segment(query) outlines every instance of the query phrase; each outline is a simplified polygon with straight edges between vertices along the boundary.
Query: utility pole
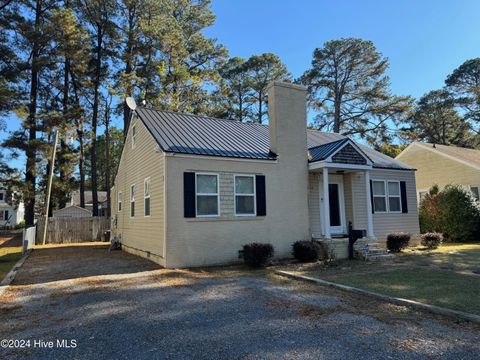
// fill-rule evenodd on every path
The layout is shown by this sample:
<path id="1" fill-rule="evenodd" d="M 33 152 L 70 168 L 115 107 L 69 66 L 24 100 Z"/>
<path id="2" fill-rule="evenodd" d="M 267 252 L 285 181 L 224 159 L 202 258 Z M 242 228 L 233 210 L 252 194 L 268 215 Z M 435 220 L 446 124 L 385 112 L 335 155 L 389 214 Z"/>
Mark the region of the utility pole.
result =
<path id="1" fill-rule="evenodd" d="M 47 192 L 45 212 L 45 218 L 43 236 L 43 240 L 42 244 L 45 245 L 46 241 L 48 225 L 48 220 L 50 201 L 52 184 L 54 168 L 55 163 L 56 151 L 59 135 L 59 130 L 55 128 L 55 134 L 53 147 L 51 156 L 49 174 L 48 173 Z"/>

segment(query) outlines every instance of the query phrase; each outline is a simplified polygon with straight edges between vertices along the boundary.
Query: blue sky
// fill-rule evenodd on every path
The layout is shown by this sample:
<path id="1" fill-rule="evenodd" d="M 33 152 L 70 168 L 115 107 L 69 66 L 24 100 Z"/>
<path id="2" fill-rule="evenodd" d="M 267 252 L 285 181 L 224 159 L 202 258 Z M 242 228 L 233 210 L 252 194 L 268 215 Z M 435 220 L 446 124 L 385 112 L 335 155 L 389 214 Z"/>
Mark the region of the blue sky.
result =
<path id="1" fill-rule="evenodd" d="M 444 0 L 431 1 L 423 0 L 411 1 L 399 0 L 395 1 L 299 0 L 294 1 L 280 0 L 212 0 L 212 8 L 217 17 L 216 24 L 207 31 L 208 35 L 215 37 L 229 49 L 230 55 L 246 57 L 264 52 L 272 52 L 278 54 L 294 76 L 300 76 L 310 65 L 314 48 L 319 47 L 328 40 L 346 37 L 359 37 L 373 41 L 379 51 L 390 60 L 390 68 L 387 73 L 391 76 L 392 90 L 397 94 L 418 97 L 432 89 L 442 87 L 444 80 L 449 73 L 467 59 L 480 56 L 480 1 Z"/>
<path id="2" fill-rule="evenodd" d="M 298 77 L 309 67 L 314 49 L 329 40 L 345 37 L 359 37 L 373 41 L 379 51 L 390 60 L 389 74 L 393 93 L 400 95 L 410 95 L 418 98 L 426 92 L 443 86 L 445 77 L 468 58 L 480 57 L 480 1 L 470 0 L 436 0 L 398 1 L 308 0 L 212 0 L 212 9 L 217 17 L 215 25 L 205 31 L 207 35 L 216 38 L 228 48 L 231 56 L 247 57 L 265 52 L 272 52 L 280 56 L 294 77 Z M 8 130 L 19 128 L 19 120 L 12 117 L 7 120 Z M 0 140 L 6 136 L 0 133 Z"/>

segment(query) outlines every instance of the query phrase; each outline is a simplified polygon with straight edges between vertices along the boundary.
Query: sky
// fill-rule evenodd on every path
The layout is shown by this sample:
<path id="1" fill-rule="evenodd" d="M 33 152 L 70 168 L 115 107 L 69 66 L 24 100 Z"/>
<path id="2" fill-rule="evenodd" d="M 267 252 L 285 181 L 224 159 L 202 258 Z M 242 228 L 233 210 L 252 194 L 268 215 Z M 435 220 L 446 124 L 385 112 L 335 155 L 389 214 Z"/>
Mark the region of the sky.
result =
<path id="1" fill-rule="evenodd" d="M 287 66 L 294 77 L 300 76 L 310 65 L 314 49 L 323 45 L 326 41 L 348 37 L 357 37 L 373 41 L 378 51 L 389 59 L 390 65 L 388 71 L 391 81 L 391 90 L 398 95 L 410 95 L 418 98 L 430 90 L 441 88 L 447 75 L 466 60 L 480 56 L 480 0 L 419 0 L 415 1 L 405 0 L 390 1 L 356 0 L 294 0 L 212 0 L 212 9 L 217 17 L 215 25 L 205 32 L 210 36 L 215 37 L 228 48 L 231 56 L 247 57 L 265 52 L 272 52 L 278 55 Z"/>
<path id="2" fill-rule="evenodd" d="M 215 25 L 205 30 L 206 35 L 215 38 L 229 50 L 230 56 L 239 56 L 247 58 L 252 55 L 270 52 L 277 54 L 286 65 L 294 78 L 299 77 L 310 65 L 314 49 L 323 45 L 326 41 L 347 37 L 357 37 L 373 41 L 378 51 L 389 59 L 390 65 L 387 73 L 390 77 L 392 92 L 397 95 L 409 95 L 418 98 L 428 91 L 443 87 L 445 78 L 466 60 L 480 56 L 480 0 L 416 0 L 379 1 L 369 0 L 294 0 L 212 0 L 212 10 L 217 16 Z M 15 130 L 21 125 L 18 119 L 11 117 L 7 121 L 8 130 Z M 23 167 L 23 162 L 20 158 L 14 165 Z M 7 135 L 0 132 L 0 141 Z"/>

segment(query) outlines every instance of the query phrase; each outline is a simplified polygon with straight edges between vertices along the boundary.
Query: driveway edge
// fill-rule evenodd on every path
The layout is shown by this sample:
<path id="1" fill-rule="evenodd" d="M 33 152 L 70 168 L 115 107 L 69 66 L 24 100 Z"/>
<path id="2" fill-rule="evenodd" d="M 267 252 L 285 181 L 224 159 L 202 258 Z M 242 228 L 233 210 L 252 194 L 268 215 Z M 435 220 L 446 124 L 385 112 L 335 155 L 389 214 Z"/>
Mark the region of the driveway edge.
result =
<path id="1" fill-rule="evenodd" d="M 480 316 L 475 314 L 450 309 L 428 304 L 422 303 L 412 300 L 401 298 L 393 297 L 386 295 L 362 289 L 340 284 L 303 275 L 299 275 L 289 272 L 280 270 L 276 270 L 275 273 L 292 279 L 310 282 L 339 289 L 345 291 L 364 295 L 385 301 L 399 305 L 406 306 L 421 310 L 427 311 L 431 313 L 438 314 L 455 318 L 459 318 L 480 324 Z"/>
<path id="2" fill-rule="evenodd" d="M 28 249 L 25 253 L 17 262 L 5 277 L 0 283 L 0 296 L 2 296 L 5 291 L 8 287 L 13 281 L 19 268 L 22 266 L 31 253 L 33 249 Z"/>

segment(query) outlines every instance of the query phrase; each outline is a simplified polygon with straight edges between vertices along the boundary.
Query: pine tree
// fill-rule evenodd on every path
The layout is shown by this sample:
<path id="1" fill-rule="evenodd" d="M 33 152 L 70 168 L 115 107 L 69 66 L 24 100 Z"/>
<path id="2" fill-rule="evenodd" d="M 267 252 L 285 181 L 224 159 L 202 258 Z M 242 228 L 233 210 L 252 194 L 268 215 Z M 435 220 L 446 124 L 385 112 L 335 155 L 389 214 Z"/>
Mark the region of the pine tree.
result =
<path id="1" fill-rule="evenodd" d="M 249 85 L 253 91 L 253 95 L 251 101 L 255 108 L 253 117 L 250 119 L 253 121 L 262 124 L 268 113 L 267 105 L 267 89 L 269 84 L 273 81 L 288 81 L 292 78 L 286 67 L 277 55 L 270 53 L 266 53 L 259 55 L 255 55 L 249 58 L 245 65 L 249 74 Z"/>
<path id="2" fill-rule="evenodd" d="M 107 76 L 109 65 L 108 61 L 113 56 L 114 42 L 116 35 L 116 27 L 112 20 L 116 12 L 116 3 L 112 0 L 81 0 L 79 6 L 79 10 L 81 14 L 81 18 L 85 23 L 91 39 L 92 47 L 92 56 L 90 65 L 91 71 L 90 78 L 91 84 L 92 98 L 91 105 L 92 109 L 91 118 L 91 155 L 90 159 L 91 173 L 92 203 L 93 207 L 92 212 L 93 216 L 98 216 L 98 204 L 97 159 L 97 152 L 96 148 L 97 128 L 99 121 L 100 93 L 101 93 L 103 81 Z"/>
<path id="3" fill-rule="evenodd" d="M 322 48 L 315 49 L 313 54 L 312 67 L 304 73 L 298 81 L 308 87 L 308 104 L 316 112 L 315 123 L 318 128 L 328 130 L 346 135 L 357 135 L 373 143 L 389 141 L 392 135 L 389 131 L 392 124 L 403 122 L 408 115 L 413 101 L 410 97 L 391 95 L 389 79 L 385 72 L 388 67 L 388 59 L 378 52 L 371 41 L 353 38 L 327 41 Z"/>

